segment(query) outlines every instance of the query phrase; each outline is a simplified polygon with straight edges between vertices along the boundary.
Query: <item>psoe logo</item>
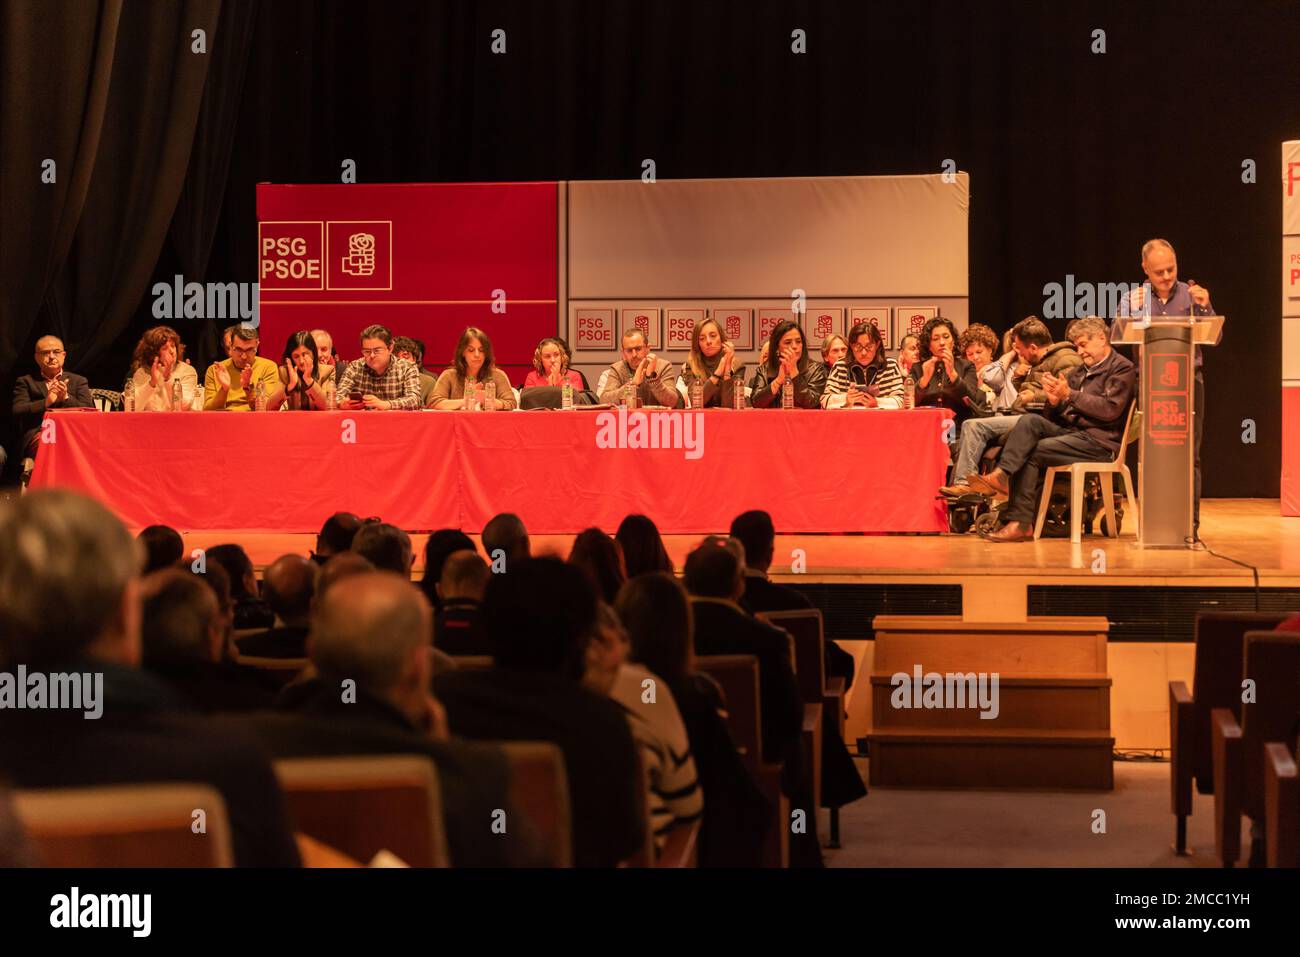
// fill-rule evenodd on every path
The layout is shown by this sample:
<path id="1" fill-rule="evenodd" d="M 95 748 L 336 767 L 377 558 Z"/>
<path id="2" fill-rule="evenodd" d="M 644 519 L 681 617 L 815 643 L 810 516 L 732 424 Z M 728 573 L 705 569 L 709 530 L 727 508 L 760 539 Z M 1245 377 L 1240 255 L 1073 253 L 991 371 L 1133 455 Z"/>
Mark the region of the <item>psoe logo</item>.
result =
<path id="1" fill-rule="evenodd" d="M 50 926 L 54 928 L 129 928 L 136 938 L 151 936 L 151 894 L 81 894 L 78 887 L 73 886 L 68 894 L 56 894 L 51 899 Z"/>
<path id="2" fill-rule="evenodd" d="M 595 445 L 602 449 L 679 449 L 684 451 L 684 458 L 690 460 L 700 459 L 704 452 L 704 414 L 699 412 L 663 411 L 629 411 L 624 407 L 614 411 L 604 411 L 596 415 L 597 432 Z"/>
<path id="3" fill-rule="evenodd" d="M 900 671 L 892 675 L 890 681 L 892 687 L 891 706 L 896 709 L 980 709 L 980 719 L 996 720 L 1000 712 L 1000 673 L 923 673 L 921 664 L 915 664 L 912 675 Z"/>
<path id="4" fill-rule="evenodd" d="M 373 234 L 364 232 L 357 232 L 348 237 L 348 253 L 343 258 L 341 268 L 347 274 L 357 276 L 372 276 L 375 269 L 375 238 Z"/>

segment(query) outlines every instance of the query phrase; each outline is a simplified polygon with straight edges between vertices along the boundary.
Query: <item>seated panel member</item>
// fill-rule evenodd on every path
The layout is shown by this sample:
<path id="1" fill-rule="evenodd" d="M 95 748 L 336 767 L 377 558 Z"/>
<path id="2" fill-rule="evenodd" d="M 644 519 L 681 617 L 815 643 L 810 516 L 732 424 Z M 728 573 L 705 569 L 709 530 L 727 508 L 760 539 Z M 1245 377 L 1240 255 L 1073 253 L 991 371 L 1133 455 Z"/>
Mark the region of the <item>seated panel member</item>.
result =
<path id="1" fill-rule="evenodd" d="M 795 408 L 818 409 L 826 384 L 827 373 L 824 366 L 807 355 L 802 331 L 796 321 L 786 319 L 779 322 L 772 332 L 766 361 L 759 366 L 751 384 L 752 403 L 755 408 L 781 408 L 783 384 L 787 381 L 793 382 Z"/>
<path id="2" fill-rule="evenodd" d="M 1029 403 L 1038 404 L 1046 402 L 1046 391 L 1042 383 L 1045 376 L 1049 373 L 1059 378 L 1066 376 L 1071 370 L 1081 365 L 1082 360 L 1069 337 L 1069 332 L 1074 323 L 1067 327 L 1066 341 L 1054 342 L 1047 325 L 1035 316 L 1028 316 L 1012 329 L 1013 346 L 1021 356 L 1021 367 L 1027 364 L 1029 368 L 1019 383 L 1017 397 L 1010 410 L 1023 413 Z"/>
<path id="3" fill-rule="evenodd" d="M 901 341 L 897 360 L 904 375 L 910 375 L 911 369 L 918 363 L 920 358 L 919 337 L 913 334 L 907 334 Z"/>
<path id="4" fill-rule="evenodd" d="M 204 396 L 198 386 L 197 374 L 193 368 L 180 360 L 181 342 L 177 332 L 168 326 L 157 326 L 146 331 L 135 348 L 133 357 L 131 382 L 134 393 L 134 407 L 136 411 L 177 411 L 202 410 Z M 179 403 L 174 401 L 174 387 L 177 382 L 181 387 L 181 399 Z"/>
<path id="5" fill-rule="evenodd" d="M 321 368 L 328 366 L 334 368 L 334 382 L 340 382 L 350 363 L 340 357 L 334 348 L 332 336 L 327 330 L 315 329 L 311 331 L 312 340 L 316 342 L 318 350 L 318 363 Z"/>
<path id="6" fill-rule="evenodd" d="M 393 337 L 386 327 L 374 324 L 361 331 L 362 361 L 350 363 L 337 388 L 338 407 L 343 410 L 413 410 L 419 408 L 419 376 L 415 363 L 396 357 L 392 352 Z M 359 400 L 352 398 L 357 392 L 362 396 Z"/>
<path id="7" fill-rule="evenodd" d="M 681 377 L 689 396 L 690 385 L 697 380 L 703 381 L 703 407 L 717 406 L 733 408 L 735 389 L 744 387 L 744 363 L 735 361 L 735 350 L 719 323 L 712 317 L 694 325 L 689 356 L 681 369 Z"/>
<path id="8" fill-rule="evenodd" d="M 263 385 L 267 400 L 267 409 L 278 409 L 283 400 L 283 389 L 280 383 L 276 363 L 257 355 L 260 339 L 258 329 L 241 324 L 233 333 L 230 358 L 211 365 L 206 372 L 204 387 L 204 410 L 252 411 L 254 392 L 258 383 Z"/>
<path id="9" fill-rule="evenodd" d="M 431 401 L 436 382 L 436 378 L 423 367 L 423 359 L 425 350 L 424 343 L 411 337 L 400 336 L 394 338 L 393 343 L 394 354 L 415 364 L 419 373 L 420 381 L 420 402 L 421 408 L 427 407 Z"/>
<path id="10" fill-rule="evenodd" d="M 510 410 L 516 408 L 513 390 L 505 373 L 496 366 L 491 341 L 483 330 L 475 327 L 467 327 L 458 341 L 452 366 L 441 373 L 436 382 L 430 407 L 436 409 L 464 409 L 466 382 L 472 379 L 483 382 L 494 382 L 496 386 L 495 410 Z"/>
<path id="11" fill-rule="evenodd" d="M 669 361 L 656 357 L 650 350 L 644 333 L 636 328 L 625 331 L 621 341 L 623 359 L 603 371 L 596 387 L 600 403 L 618 404 L 622 387 L 631 383 L 637 387 L 637 400 L 639 405 L 658 405 L 673 408 L 682 404 L 677 388 L 677 375 Z"/>
<path id="12" fill-rule="evenodd" d="M 35 359 L 40 371 L 38 375 L 26 375 L 19 377 L 14 386 L 12 410 L 21 438 L 19 448 L 22 456 L 34 459 L 39 443 L 41 422 L 47 409 L 74 408 L 95 408 L 86 377 L 64 371 L 63 366 L 66 355 L 63 342 L 55 336 L 44 336 L 36 341 Z"/>
<path id="13" fill-rule="evenodd" d="M 1106 322 L 1094 317 L 1078 321 L 1072 329 L 1075 345 L 1084 362 L 1062 379 L 1048 373 L 1044 380 L 1048 404 L 1044 415 L 1023 414 L 1008 436 L 996 469 L 984 476 L 971 476 L 970 483 L 981 491 L 1010 495 L 1010 502 L 1003 514 L 1005 525 L 983 537 L 996 543 L 1032 540 L 1044 468 L 1082 461 L 1104 461 L 1112 459 L 1125 439 L 1122 432 L 1135 391 L 1137 370 L 1133 364 L 1110 347 Z"/>
<path id="14" fill-rule="evenodd" d="M 523 384 L 523 388 L 547 386 L 561 386 L 567 380 L 577 392 L 586 388 L 580 375 L 569 367 L 569 354 L 559 338 L 549 337 L 540 341 L 532 359 L 533 370 L 528 373 Z"/>
<path id="15" fill-rule="evenodd" d="M 920 338 L 920 361 L 912 366 L 910 375 L 916 383 L 916 406 L 942 406 L 952 411 L 959 425 L 971 415 L 972 409 L 982 409 L 984 400 L 976 378 L 974 365 L 956 354 L 957 332 L 952 322 L 944 317 L 936 316 L 925 323 Z"/>
<path id="16" fill-rule="evenodd" d="M 898 409 L 903 405 L 903 373 L 896 360 L 886 357 L 882 337 L 878 328 L 870 323 L 857 323 L 849 332 L 850 353 L 831 366 L 822 400 L 824 408 L 856 407 Z"/>
<path id="17" fill-rule="evenodd" d="M 833 368 L 835 364 L 846 357 L 849 351 L 848 341 L 844 336 L 837 333 L 832 333 L 824 338 L 821 344 L 820 351 L 823 363 L 828 371 Z"/>
<path id="18" fill-rule="evenodd" d="M 332 365 L 321 365 L 319 361 L 319 348 L 310 332 L 303 330 L 291 334 L 286 343 L 278 373 L 284 394 L 280 404 L 292 411 L 324 410 L 327 406 L 326 389 L 333 381 L 335 370 Z"/>

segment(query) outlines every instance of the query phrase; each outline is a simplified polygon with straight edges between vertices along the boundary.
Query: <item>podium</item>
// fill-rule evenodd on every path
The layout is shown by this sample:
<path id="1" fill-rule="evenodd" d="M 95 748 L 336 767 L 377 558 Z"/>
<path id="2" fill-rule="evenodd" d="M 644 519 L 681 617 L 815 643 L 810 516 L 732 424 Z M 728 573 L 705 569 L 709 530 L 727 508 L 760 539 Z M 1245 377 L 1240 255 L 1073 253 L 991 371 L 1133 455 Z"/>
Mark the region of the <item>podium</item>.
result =
<path id="1" fill-rule="evenodd" d="M 1191 548 L 1194 542 L 1193 517 L 1195 444 L 1194 407 L 1195 348 L 1199 345 L 1216 345 L 1224 319 L 1223 315 L 1148 318 L 1140 316 L 1118 318 L 1112 344 L 1138 345 L 1139 405 L 1142 415 L 1139 454 L 1139 546 L 1146 548 Z"/>

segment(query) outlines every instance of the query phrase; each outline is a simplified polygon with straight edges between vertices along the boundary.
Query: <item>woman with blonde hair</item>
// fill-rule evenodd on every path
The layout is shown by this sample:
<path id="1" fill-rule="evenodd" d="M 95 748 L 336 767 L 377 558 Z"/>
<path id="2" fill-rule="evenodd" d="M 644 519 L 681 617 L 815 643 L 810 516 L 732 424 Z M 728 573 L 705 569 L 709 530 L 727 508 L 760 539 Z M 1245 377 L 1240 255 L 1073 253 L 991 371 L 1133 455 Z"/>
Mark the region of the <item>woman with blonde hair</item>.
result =
<path id="1" fill-rule="evenodd" d="M 703 398 L 702 407 L 717 406 L 732 408 L 734 403 L 734 389 L 744 387 L 744 364 L 735 362 L 735 350 L 722 327 L 714 318 L 708 318 L 696 324 L 692 334 L 690 352 L 682 368 L 681 379 L 689 396 L 692 382 L 703 382 Z"/>

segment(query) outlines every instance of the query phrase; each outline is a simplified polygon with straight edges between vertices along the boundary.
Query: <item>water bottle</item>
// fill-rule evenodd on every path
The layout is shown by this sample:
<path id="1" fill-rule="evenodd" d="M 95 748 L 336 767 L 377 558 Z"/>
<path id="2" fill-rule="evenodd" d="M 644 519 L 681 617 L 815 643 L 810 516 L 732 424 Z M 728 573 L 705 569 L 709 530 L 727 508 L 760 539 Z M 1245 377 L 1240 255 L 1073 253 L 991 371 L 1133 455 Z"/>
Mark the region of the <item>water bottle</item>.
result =
<path id="1" fill-rule="evenodd" d="M 743 381 L 739 378 L 732 379 L 733 385 L 733 392 L 732 397 L 733 405 L 733 409 L 738 411 L 746 408 L 746 400 Z"/>
<path id="2" fill-rule="evenodd" d="M 574 405 L 573 388 L 572 383 L 566 379 L 562 385 L 561 400 L 562 404 L 561 407 L 564 410 L 572 410 Z"/>
<path id="3" fill-rule="evenodd" d="M 621 392 L 621 400 L 620 405 L 630 411 L 635 410 L 637 398 L 636 386 L 631 383 L 627 383 L 623 388 Z"/>
<path id="4" fill-rule="evenodd" d="M 135 392 L 133 378 L 128 378 L 124 384 L 123 389 L 123 411 L 130 412 L 135 412 Z"/>
<path id="5" fill-rule="evenodd" d="M 915 380 L 909 375 L 904 378 L 904 394 L 903 405 L 905 409 L 915 409 Z"/>
<path id="6" fill-rule="evenodd" d="M 484 388 L 483 411 L 491 411 L 495 410 L 495 403 L 497 387 L 495 381 L 489 381 L 484 384 Z"/>
<path id="7" fill-rule="evenodd" d="M 782 410 L 790 410 L 794 408 L 794 392 L 793 381 L 787 378 L 782 385 Z"/>
<path id="8" fill-rule="evenodd" d="M 691 381 L 689 388 L 689 398 L 691 409 L 699 409 L 703 407 L 704 403 L 704 396 L 703 383 L 700 379 L 696 378 Z"/>
<path id="9" fill-rule="evenodd" d="M 255 411 L 262 412 L 266 410 L 266 394 L 264 382 L 260 381 L 256 384 L 255 391 Z"/>
<path id="10" fill-rule="evenodd" d="M 465 402 L 464 406 L 467 411 L 476 411 L 478 397 L 477 380 L 471 377 L 467 379 L 465 389 Z"/>
<path id="11" fill-rule="evenodd" d="M 337 410 L 337 397 L 335 384 L 332 379 L 326 383 L 325 390 L 326 408 L 329 412 Z"/>
<path id="12" fill-rule="evenodd" d="M 172 410 L 180 410 L 183 405 L 183 391 L 181 382 L 177 380 L 172 383 Z"/>

